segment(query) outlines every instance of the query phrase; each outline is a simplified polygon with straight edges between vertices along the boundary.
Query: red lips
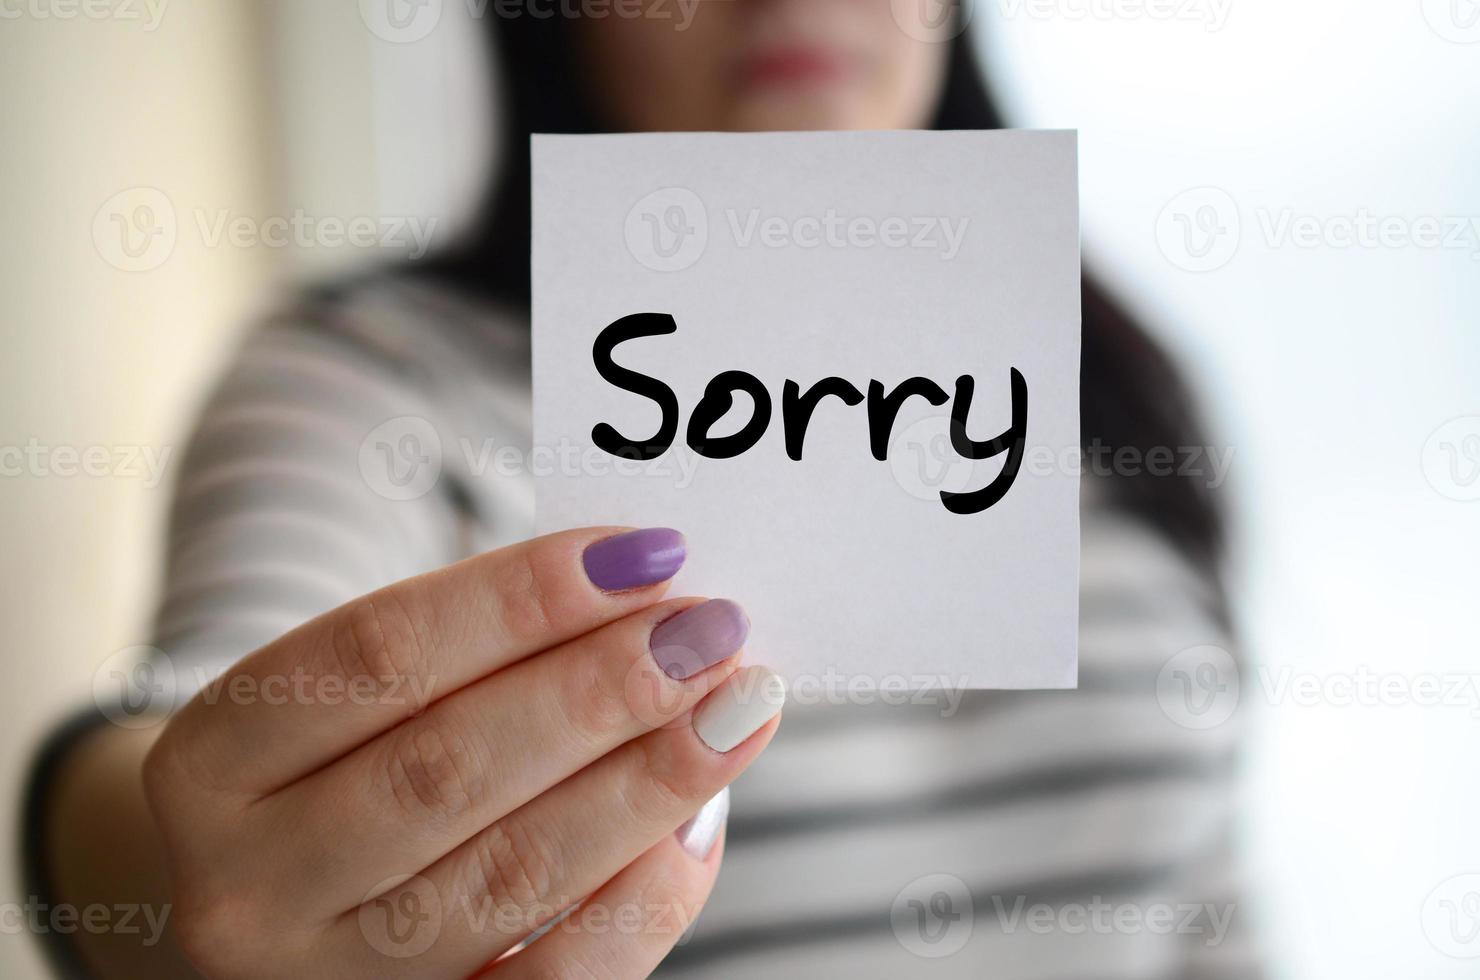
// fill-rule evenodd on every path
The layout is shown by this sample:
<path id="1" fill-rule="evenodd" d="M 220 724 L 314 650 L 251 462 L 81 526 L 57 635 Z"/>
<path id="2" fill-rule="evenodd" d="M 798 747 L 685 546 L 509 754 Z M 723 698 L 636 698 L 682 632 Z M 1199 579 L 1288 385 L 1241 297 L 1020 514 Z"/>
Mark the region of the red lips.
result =
<path id="1" fill-rule="evenodd" d="M 832 81 L 845 76 L 849 69 L 848 60 L 836 52 L 819 46 L 805 45 L 791 45 L 761 51 L 744 59 L 740 66 L 739 76 L 742 84 L 749 86 L 781 86 L 814 84 Z"/>

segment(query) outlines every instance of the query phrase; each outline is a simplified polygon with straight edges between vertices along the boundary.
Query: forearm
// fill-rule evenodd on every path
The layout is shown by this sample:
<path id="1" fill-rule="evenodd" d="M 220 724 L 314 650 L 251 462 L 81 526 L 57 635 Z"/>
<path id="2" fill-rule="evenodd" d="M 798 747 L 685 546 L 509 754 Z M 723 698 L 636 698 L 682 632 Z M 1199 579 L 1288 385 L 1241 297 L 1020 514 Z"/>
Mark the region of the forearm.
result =
<path id="1" fill-rule="evenodd" d="M 45 799 L 39 800 L 40 862 L 49 894 L 35 897 L 49 907 L 39 921 L 57 934 L 42 938 L 69 944 L 89 976 L 174 978 L 196 976 L 178 950 L 170 924 L 172 906 L 162 843 L 144 796 L 141 772 L 143 759 L 162 726 L 138 731 L 105 725 L 77 740 L 46 781 Z"/>

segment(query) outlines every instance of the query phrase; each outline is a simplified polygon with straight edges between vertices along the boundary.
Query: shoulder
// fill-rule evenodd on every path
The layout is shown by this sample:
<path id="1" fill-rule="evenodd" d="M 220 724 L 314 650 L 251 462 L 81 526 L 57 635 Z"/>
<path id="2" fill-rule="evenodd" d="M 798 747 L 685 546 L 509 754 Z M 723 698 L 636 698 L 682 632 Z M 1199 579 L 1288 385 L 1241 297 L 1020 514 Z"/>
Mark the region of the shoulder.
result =
<path id="1" fill-rule="evenodd" d="M 266 351 L 281 356 L 326 356 L 345 365 L 388 375 L 417 385 L 437 387 L 453 378 L 465 379 L 489 374 L 519 378 L 528 372 L 529 336 L 526 312 L 509 307 L 499 307 L 457 293 L 434 282 L 401 272 L 366 275 L 298 289 L 274 303 L 246 334 L 240 351 L 243 358 L 261 357 Z"/>

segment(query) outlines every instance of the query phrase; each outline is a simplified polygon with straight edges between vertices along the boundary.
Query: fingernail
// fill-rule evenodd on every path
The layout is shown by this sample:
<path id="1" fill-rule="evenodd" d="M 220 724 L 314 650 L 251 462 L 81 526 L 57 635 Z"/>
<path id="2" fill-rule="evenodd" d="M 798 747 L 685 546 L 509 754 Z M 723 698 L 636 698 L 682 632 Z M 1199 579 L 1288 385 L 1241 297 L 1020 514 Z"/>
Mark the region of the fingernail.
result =
<path id="1" fill-rule="evenodd" d="M 730 806 L 730 788 L 726 787 L 704 805 L 696 815 L 679 827 L 675 834 L 683 849 L 697 860 L 704 861 L 713 850 L 720 832 L 726 821 Z"/>
<path id="2" fill-rule="evenodd" d="M 681 532 L 666 528 L 647 528 L 623 533 L 595 542 L 587 547 L 583 556 L 583 564 L 589 580 L 602 591 L 615 592 L 653 584 L 671 578 L 683 564 L 686 554 L 685 540 Z"/>
<path id="3" fill-rule="evenodd" d="M 786 683 L 780 676 L 764 666 L 751 666 L 738 671 L 723 685 L 715 691 L 694 711 L 693 726 L 699 737 L 711 748 L 721 753 L 728 752 L 743 742 L 781 711 L 786 698 Z"/>
<path id="4" fill-rule="evenodd" d="M 730 600 L 716 599 L 691 607 L 661 623 L 651 632 L 650 645 L 653 656 L 662 671 L 673 680 L 684 680 L 739 652 L 749 632 L 749 621 L 741 607 Z"/>

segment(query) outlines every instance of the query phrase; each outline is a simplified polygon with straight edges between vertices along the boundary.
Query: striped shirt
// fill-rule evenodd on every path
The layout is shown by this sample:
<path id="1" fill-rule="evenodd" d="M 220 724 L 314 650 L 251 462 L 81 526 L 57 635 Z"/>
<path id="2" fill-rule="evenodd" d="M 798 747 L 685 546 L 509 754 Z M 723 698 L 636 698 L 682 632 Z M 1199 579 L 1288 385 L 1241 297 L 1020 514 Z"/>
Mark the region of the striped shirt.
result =
<path id="1" fill-rule="evenodd" d="M 724 870 L 699 923 L 659 971 L 662 977 L 792 977 L 1239 978 L 1257 975 L 1231 852 L 1238 719 L 1200 729 L 1167 705 L 1164 666 L 1179 651 L 1202 645 L 1228 647 L 1215 587 L 1158 532 L 1113 509 L 1087 482 L 1083 519 L 1079 690 L 936 695 L 915 704 L 790 703 L 775 742 L 734 786 Z M 355 286 L 330 299 L 297 301 L 251 332 L 204 413 L 182 469 L 172 516 L 167 583 L 155 640 L 185 683 L 217 675 L 240 656 L 309 618 L 384 584 L 530 536 L 534 490 L 523 461 L 530 445 L 529 335 L 523 315 L 478 307 L 424 284 L 386 279 Z M 364 453 L 399 453 L 405 464 L 440 468 L 428 493 L 402 493 Z"/>

